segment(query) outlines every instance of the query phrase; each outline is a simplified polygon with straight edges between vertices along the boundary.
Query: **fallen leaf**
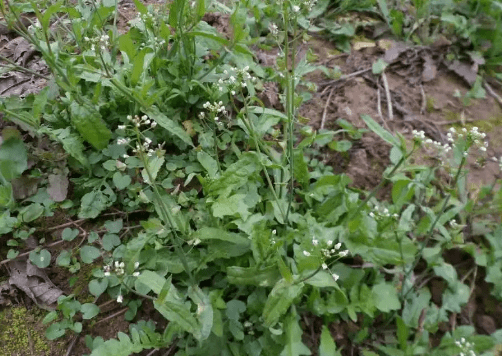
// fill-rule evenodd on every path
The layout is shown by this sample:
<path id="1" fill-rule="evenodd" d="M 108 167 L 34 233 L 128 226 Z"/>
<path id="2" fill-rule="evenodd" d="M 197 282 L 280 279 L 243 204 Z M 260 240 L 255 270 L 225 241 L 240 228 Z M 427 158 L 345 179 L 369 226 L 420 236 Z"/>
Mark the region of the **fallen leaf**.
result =
<path id="1" fill-rule="evenodd" d="M 47 192 L 52 199 L 56 202 L 60 202 L 65 200 L 67 196 L 68 190 L 68 186 L 69 182 L 67 176 L 62 174 L 53 174 L 48 176 L 49 184 Z"/>
<path id="2" fill-rule="evenodd" d="M 9 262 L 10 273 L 9 284 L 18 288 L 27 294 L 34 302 L 38 307 L 48 310 L 54 310 L 58 297 L 63 295 L 63 291 L 53 284 L 47 276 L 42 270 L 31 264 L 29 260 L 16 260 Z"/>
<path id="3" fill-rule="evenodd" d="M 422 76 L 422 81 L 427 82 L 431 81 L 431 80 L 435 79 L 435 78 L 437 74 L 437 67 L 436 65 L 430 56 L 424 56 L 424 62 Z"/>
<path id="4" fill-rule="evenodd" d="M 386 51 L 383 59 L 388 63 L 391 63 L 397 60 L 401 53 L 402 53 L 406 51 L 410 48 L 408 45 L 398 42 L 396 43 L 395 43 L 393 47 L 392 47 L 387 50 Z"/>
<path id="5" fill-rule="evenodd" d="M 471 86 L 474 84 L 477 78 L 477 73 L 470 65 L 463 63 L 459 62 L 457 60 L 452 63 L 448 65 L 448 69 L 452 71 L 461 77 Z"/>

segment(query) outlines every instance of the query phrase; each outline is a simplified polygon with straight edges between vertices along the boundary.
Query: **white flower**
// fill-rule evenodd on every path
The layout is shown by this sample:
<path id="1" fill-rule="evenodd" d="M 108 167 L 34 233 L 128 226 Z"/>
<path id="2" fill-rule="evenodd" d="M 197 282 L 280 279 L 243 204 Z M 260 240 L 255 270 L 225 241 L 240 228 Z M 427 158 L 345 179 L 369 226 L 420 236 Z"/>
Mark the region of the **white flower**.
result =
<path id="1" fill-rule="evenodd" d="M 136 272 L 134 272 L 133 275 L 134 277 L 138 277 L 140 274 L 140 272 L 138 271 Z"/>
<path id="2" fill-rule="evenodd" d="M 324 263 L 323 262 L 322 267 L 324 270 L 328 269 L 328 267 L 326 263 Z"/>
<path id="3" fill-rule="evenodd" d="M 327 243 L 328 246 L 330 246 L 334 243 L 333 242 L 332 240 L 328 240 Z"/>
<path id="4" fill-rule="evenodd" d="M 124 302 L 123 301 L 123 297 L 120 293 L 117 298 L 117 302 L 120 303 Z"/>
<path id="5" fill-rule="evenodd" d="M 341 277 L 335 273 L 333 275 L 332 273 L 332 278 L 333 278 L 335 282 Z"/>
<path id="6" fill-rule="evenodd" d="M 273 231 L 272 229 L 272 234 L 275 235 L 276 235 L 277 232 L 275 228 Z"/>
<path id="7" fill-rule="evenodd" d="M 134 268 L 137 269 L 139 267 L 140 263 L 138 261 L 134 263 Z"/>
<path id="8" fill-rule="evenodd" d="M 318 245 L 318 240 L 317 239 L 313 239 L 312 242 L 313 245 L 316 246 Z"/>
<path id="9" fill-rule="evenodd" d="M 342 243 L 338 242 L 340 243 L 338 243 L 333 247 L 337 250 L 341 247 Z"/>
<path id="10" fill-rule="evenodd" d="M 157 122 L 152 120 L 151 125 L 152 128 L 155 128 L 157 126 Z"/>
<path id="11" fill-rule="evenodd" d="M 349 251 L 347 250 L 343 250 L 345 251 L 342 251 L 339 253 L 340 257 L 344 257 L 348 255 Z"/>
<path id="12" fill-rule="evenodd" d="M 108 272 L 104 272 L 104 276 L 108 276 L 106 277 L 110 276 L 110 272 L 106 271 Z"/>
<path id="13" fill-rule="evenodd" d="M 295 4 L 292 8 L 292 10 L 294 13 L 298 13 L 300 11 L 300 7 L 296 5 Z"/>
<path id="14" fill-rule="evenodd" d="M 303 252 L 304 256 L 308 256 L 307 257 L 311 255 L 309 252 L 304 250 Z"/>
<path id="15" fill-rule="evenodd" d="M 118 125 L 118 129 L 121 130 L 125 130 L 126 129 L 126 125 Z"/>

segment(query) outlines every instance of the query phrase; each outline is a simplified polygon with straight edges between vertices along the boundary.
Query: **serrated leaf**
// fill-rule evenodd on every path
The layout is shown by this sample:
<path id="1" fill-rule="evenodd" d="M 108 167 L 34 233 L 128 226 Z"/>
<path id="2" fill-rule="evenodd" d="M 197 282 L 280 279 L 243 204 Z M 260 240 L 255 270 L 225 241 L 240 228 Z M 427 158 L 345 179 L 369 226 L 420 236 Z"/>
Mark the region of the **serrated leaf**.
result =
<path id="1" fill-rule="evenodd" d="M 281 316 L 286 313 L 293 301 L 302 291 L 304 283 L 292 284 L 281 278 L 276 284 L 270 293 L 265 304 L 263 312 L 264 324 L 266 327 L 270 327 L 276 324 Z"/>
<path id="2" fill-rule="evenodd" d="M 298 317 L 296 313 L 291 313 L 287 318 L 285 324 L 285 347 L 279 356 L 290 356 L 311 355 L 311 352 L 308 348 L 302 341 L 302 336 L 303 332 L 299 325 L 298 321 Z"/>
<path id="3" fill-rule="evenodd" d="M 75 102 L 70 105 L 71 118 L 72 122 L 82 137 L 95 148 L 99 150 L 106 148 L 107 145 L 112 135 L 111 131 L 107 127 L 105 123 L 97 111 L 91 111 L 87 108 Z"/>
<path id="4" fill-rule="evenodd" d="M 161 113 L 159 109 L 155 106 L 151 106 L 145 113 L 151 119 L 155 121 L 162 127 L 172 134 L 180 139 L 188 145 L 192 147 L 193 145 L 191 138 L 187 132 L 183 128 L 180 124 L 168 118 L 165 114 Z"/>

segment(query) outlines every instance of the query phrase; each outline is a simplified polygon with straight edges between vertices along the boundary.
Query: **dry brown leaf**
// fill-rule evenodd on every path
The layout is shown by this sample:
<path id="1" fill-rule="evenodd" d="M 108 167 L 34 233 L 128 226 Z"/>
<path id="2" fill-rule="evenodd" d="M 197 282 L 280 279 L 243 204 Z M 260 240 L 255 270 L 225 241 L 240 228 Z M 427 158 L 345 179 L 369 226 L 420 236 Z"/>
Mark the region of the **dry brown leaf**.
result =
<path id="1" fill-rule="evenodd" d="M 49 184 L 47 192 L 52 199 L 56 202 L 60 202 L 65 200 L 68 192 L 68 186 L 69 182 L 67 176 L 62 174 L 52 174 L 48 176 Z"/>
<path id="2" fill-rule="evenodd" d="M 38 306 L 47 310 L 53 310 L 59 296 L 63 295 L 62 291 L 50 281 L 45 272 L 35 266 L 28 260 L 15 260 L 10 262 L 9 263 L 10 273 L 9 284 L 18 288 L 27 294 L 34 302 Z"/>
<path id="3" fill-rule="evenodd" d="M 460 61 L 454 61 L 454 62 L 448 65 L 448 69 L 449 69 L 464 79 L 468 84 L 472 86 L 475 82 L 477 78 L 477 71 L 474 70 L 473 67 L 467 64 L 459 62 Z"/>
<path id="4" fill-rule="evenodd" d="M 424 55 L 424 62 L 422 74 L 422 81 L 424 82 L 428 82 L 436 78 L 437 72 L 437 67 L 436 65 L 430 56 L 426 55 L 425 57 Z"/>

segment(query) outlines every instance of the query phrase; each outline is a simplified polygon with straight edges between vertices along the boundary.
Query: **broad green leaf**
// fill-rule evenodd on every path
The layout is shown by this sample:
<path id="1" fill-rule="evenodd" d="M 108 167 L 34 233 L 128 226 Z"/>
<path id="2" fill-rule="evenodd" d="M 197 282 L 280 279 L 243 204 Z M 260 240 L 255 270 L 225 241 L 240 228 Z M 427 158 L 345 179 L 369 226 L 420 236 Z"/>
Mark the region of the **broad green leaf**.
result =
<path id="1" fill-rule="evenodd" d="M 47 328 L 45 334 L 48 340 L 54 340 L 64 335 L 65 333 L 65 328 L 62 328 L 59 323 L 54 323 Z"/>
<path id="2" fill-rule="evenodd" d="M 305 161 L 303 151 L 301 150 L 295 150 L 293 155 L 294 165 L 293 164 L 294 170 L 294 177 L 303 187 L 305 190 L 308 186 L 310 178 L 309 174 L 308 167 Z"/>
<path id="3" fill-rule="evenodd" d="M 59 255 L 56 260 L 56 264 L 59 266 L 69 266 L 71 262 L 71 254 L 69 251 L 65 250 L 63 250 Z"/>
<path id="4" fill-rule="evenodd" d="M 120 245 L 121 241 L 118 235 L 109 233 L 103 235 L 102 242 L 103 247 L 106 251 L 110 251 L 115 247 Z"/>
<path id="5" fill-rule="evenodd" d="M 373 74 L 381 74 L 385 69 L 388 65 L 382 58 L 380 58 L 375 62 L 374 62 L 372 66 L 372 70 Z"/>
<path id="6" fill-rule="evenodd" d="M 43 213 L 45 208 L 41 205 L 43 204 L 35 203 L 34 203 L 20 210 L 19 215 L 20 220 L 25 223 L 33 221 L 40 217 Z"/>
<path id="7" fill-rule="evenodd" d="M 80 250 L 80 255 L 83 262 L 89 264 L 91 263 L 101 255 L 99 249 L 93 246 L 88 245 L 84 245 Z"/>
<path id="8" fill-rule="evenodd" d="M 320 340 L 319 352 L 319 356 L 341 356 L 340 352 L 338 351 L 335 343 L 327 326 L 323 324 Z"/>
<path id="9" fill-rule="evenodd" d="M 42 249 L 42 250 L 38 252 L 36 251 L 32 251 L 29 255 L 30 261 L 35 265 L 40 268 L 45 268 L 49 266 L 51 261 L 51 255 L 49 251 L 45 249 Z"/>
<path id="10" fill-rule="evenodd" d="M 95 148 L 99 150 L 106 148 L 107 145 L 112 135 L 111 131 L 107 127 L 105 123 L 97 111 L 91 111 L 87 108 L 75 102 L 70 105 L 71 119 L 73 124 L 79 132 L 82 137 Z"/>
<path id="11" fill-rule="evenodd" d="M 406 325 L 403 320 L 400 316 L 397 316 L 396 319 L 397 331 L 397 335 L 399 343 L 401 350 L 406 351 L 408 345 L 409 329 Z"/>
<path id="12" fill-rule="evenodd" d="M 126 188 L 130 185 L 132 181 L 130 176 L 126 174 L 124 175 L 119 172 L 115 172 L 112 178 L 115 186 L 118 190 L 122 190 Z"/>
<path id="13" fill-rule="evenodd" d="M 221 196 L 212 206 L 213 216 L 217 218 L 221 218 L 225 216 L 234 216 L 239 215 L 245 221 L 250 214 L 249 210 L 249 206 L 245 202 L 246 194 L 235 194 L 229 197 Z"/>
<path id="14" fill-rule="evenodd" d="M 67 241 L 71 241 L 77 237 L 79 233 L 79 229 L 65 228 L 62 233 L 61 237 L 62 239 Z"/>
<path id="15" fill-rule="evenodd" d="M 107 199 L 103 192 L 94 190 L 93 192 L 87 193 L 82 197 L 80 210 L 78 214 L 79 218 L 96 218 L 102 211 L 106 209 L 107 205 Z"/>
<path id="16" fill-rule="evenodd" d="M 237 244 L 250 245 L 250 240 L 236 233 L 230 232 L 228 230 L 217 228 L 207 227 L 203 227 L 191 234 L 191 239 L 200 239 L 201 241 L 208 240 L 218 240 L 225 241 Z"/>
<path id="17" fill-rule="evenodd" d="M 208 295 L 201 290 L 198 286 L 192 286 L 188 288 L 188 295 L 192 301 L 196 304 L 197 308 L 196 316 L 198 321 L 199 326 L 198 330 L 197 335 L 193 335 L 200 340 L 204 340 L 208 338 L 211 332 L 213 324 L 213 310 L 211 302 Z"/>
<path id="18" fill-rule="evenodd" d="M 400 146 L 400 144 L 399 140 L 381 126 L 368 115 L 362 113 L 361 117 L 365 122 L 369 129 L 370 129 L 388 143 L 394 146 Z"/>
<path id="19" fill-rule="evenodd" d="M 208 173 L 210 179 L 216 178 L 219 168 L 218 170 L 218 165 L 217 161 L 204 151 L 201 151 L 197 153 L 197 159 Z"/>
<path id="20" fill-rule="evenodd" d="M 328 145 L 328 147 L 338 152 L 345 152 L 349 150 L 352 146 L 352 144 L 350 141 L 346 140 L 339 140 L 341 141 L 336 140 L 331 142 Z"/>
<path id="21" fill-rule="evenodd" d="M 270 327 L 276 324 L 281 316 L 286 313 L 293 301 L 302 291 L 304 283 L 300 283 L 292 284 L 281 278 L 276 284 L 268 296 L 262 315 L 264 319 L 264 324 L 266 327 Z"/>
<path id="22" fill-rule="evenodd" d="M 383 282 L 374 286 L 372 290 L 375 305 L 380 311 L 384 312 L 388 312 L 392 310 L 397 310 L 401 308 L 401 304 L 398 297 L 396 288 L 392 285 L 388 283 Z"/>
<path id="23" fill-rule="evenodd" d="M 98 306 L 92 303 L 86 303 L 81 306 L 82 318 L 85 320 L 91 319 L 95 316 L 99 314 L 99 310 L 100 311 Z"/>
<path id="24" fill-rule="evenodd" d="M 311 352 L 305 344 L 303 344 L 302 339 L 303 332 L 299 325 L 298 320 L 299 319 L 296 313 L 292 313 L 288 315 L 285 324 L 285 347 L 279 356 L 290 356 L 311 355 Z"/>
<path id="25" fill-rule="evenodd" d="M 96 279 L 90 280 L 88 288 L 89 288 L 89 292 L 96 297 L 98 297 L 107 289 L 109 281 L 108 278 L 105 278 L 101 280 Z"/>
<path id="26" fill-rule="evenodd" d="M 160 294 L 165 284 L 166 280 L 165 278 L 154 272 L 153 271 L 145 270 L 140 275 L 137 279 L 136 283 L 141 283 L 148 287 L 151 290 L 157 294 Z"/>
<path id="27" fill-rule="evenodd" d="M 159 109 L 155 106 L 152 106 L 146 110 L 145 109 L 145 114 L 151 119 L 155 121 L 170 133 L 180 139 L 188 145 L 193 147 L 193 144 L 190 136 L 179 124 L 172 120 L 168 118 L 165 114 L 161 113 Z"/>
<path id="28" fill-rule="evenodd" d="M 48 135 L 55 140 L 61 143 L 65 151 L 79 162 L 85 167 L 89 167 L 89 162 L 87 156 L 84 154 L 85 148 L 79 136 L 73 132 L 69 128 L 53 130 L 47 127 L 42 126 L 39 131 Z"/>
<path id="29" fill-rule="evenodd" d="M 146 47 L 140 51 L 135 57 L 130 59 L 134 59 L 133 68 L 131 75 L 131 84 L 134 88 L 137 85 L 141 75 L 144 71 L 144 58 L 148 51 L 151 51 L 151 49 Z"/>
<path id="30" fill-rule="evenodd" d="M 3 142 L 0 147 L 0 182 L 3 176 L 6 181 L 10 181 L 20 176 L 27 168 L 27 152 L 23 143 L 19 138 L 15 137 L 11 137 Z"/>
<path id="31" fill-rule="evenodd" d="M 12 186 L 9 182 L 5 185 L 1 185 L 0 183 L 0 207 L 3 208 L 12 207 L 13 204 L 14 206 L 14 199 L 13 195 Z M 5 225 L 0 224 L 0 231 L 6 231 L 2 233 L 7 233 L 11 231 L 12 231 L 12 226 L 14 226 L 14 223 L 10 220 L 11 221 L 9 225 L 5 224 Z M 4 219 L 0 219 L 0 223 L 1 223 L 5 220 Z M 15 220 L 15 222 L 17 222 L 17 218 L 10 218 Z M 9 210 L 7 210 L 4 214 L 9 212 Z"/>
<path id="32" fill-rule="evenodd" d="M 269 286 L 273 286 L 281 277 L 280 273 L 277 267 L 275 265 L 273 266 L 257 269 L 257 267 L 241 267 L 233 266 L 227 267 L 227 276 L 229 283 L 240 285 L 252 285 L 265 287 Z"/>
<path id="33" fill-rule="evenodd" d="M 147 157 L 147 163 L 148 173 L 146 169 L 145 167 L 142 171 L 142 176 L 145 183 L 149 184 L 153 184 L 155 181 L 159 171 L 164 163 L 165 162 L 165 158 L 163 157 L 153 156 L 151 157 Z M 150 180 L 150 176 L 153 181 L 151 183 Z M 148 174 L 149 171 L 150 175 Z"/>

